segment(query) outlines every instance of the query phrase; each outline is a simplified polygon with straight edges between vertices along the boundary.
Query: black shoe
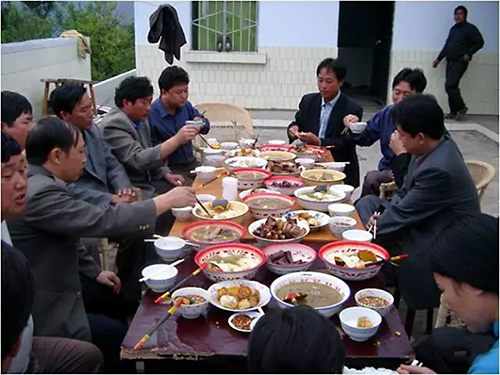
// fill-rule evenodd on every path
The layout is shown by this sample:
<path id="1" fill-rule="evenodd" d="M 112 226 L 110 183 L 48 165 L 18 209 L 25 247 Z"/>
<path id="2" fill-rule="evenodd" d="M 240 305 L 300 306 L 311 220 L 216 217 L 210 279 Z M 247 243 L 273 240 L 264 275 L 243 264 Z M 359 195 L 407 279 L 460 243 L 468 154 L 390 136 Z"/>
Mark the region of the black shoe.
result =
<path id="1" fill-rule="evenodd" d="M 457 115 L 452 113 L 449 113 L 445 115 L 444 119 L 453 119 L 453 120 L 455 119 Z"/>
<path id="2" fill-rule="evenodd" d="M 458 112 L 455 119 L 457 120 L 455 121 L 463 121 L 465 118 L 467 111 L 468 113 L 468 108 L 466 107 L 465 106 L 462 110 L 458 111 Z"/>

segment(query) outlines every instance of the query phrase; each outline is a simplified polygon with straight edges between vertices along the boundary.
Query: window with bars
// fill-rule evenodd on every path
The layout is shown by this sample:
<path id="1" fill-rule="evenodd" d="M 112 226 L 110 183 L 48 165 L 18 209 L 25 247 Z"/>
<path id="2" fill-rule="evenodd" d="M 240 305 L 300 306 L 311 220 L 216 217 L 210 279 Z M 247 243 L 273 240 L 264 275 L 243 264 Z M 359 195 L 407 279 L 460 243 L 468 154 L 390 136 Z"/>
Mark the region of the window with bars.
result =
<path id="1" fill-rule="evenodd" d="M 257 1 L 192 1 L 192 49 L 200 51 L 224 51 L 228 52 L 233 51 L 257 51 Z"/>

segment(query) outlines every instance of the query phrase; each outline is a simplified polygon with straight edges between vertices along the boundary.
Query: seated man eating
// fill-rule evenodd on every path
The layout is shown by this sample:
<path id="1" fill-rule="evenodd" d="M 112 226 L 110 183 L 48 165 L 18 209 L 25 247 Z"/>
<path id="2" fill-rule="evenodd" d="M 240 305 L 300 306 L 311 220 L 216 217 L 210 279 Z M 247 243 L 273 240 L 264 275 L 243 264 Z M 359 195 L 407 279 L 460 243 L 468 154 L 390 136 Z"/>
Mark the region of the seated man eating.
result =
<path id="1" fill-rule="evenodd" d="M 428 256 L 429 245 L 449 223 L 464 214 L 479 212 L 479 201 L 475 185 L 459 150 L 452 138 L 445 131 L 443 111 L 432 96 L 417 94 L 404 99 L 394 107 L 393 115 L 403 146 L 412 156 L 406 177 L 402 186 L 389 202 L 372 195 L 368 195 L 360 199 L 355 205 L 363 223 L 370 227 L 376 220 L 377 230 L 377 241 L 383 245 L 394 255 L 405 253 L 410 255 L 395 271 L 401 293 L 410 309 L 427 309 L 439 306 L 439 292 L 432 276 Z M 373 213 L 378 211 L 384 211 L 380 216 Z"/>

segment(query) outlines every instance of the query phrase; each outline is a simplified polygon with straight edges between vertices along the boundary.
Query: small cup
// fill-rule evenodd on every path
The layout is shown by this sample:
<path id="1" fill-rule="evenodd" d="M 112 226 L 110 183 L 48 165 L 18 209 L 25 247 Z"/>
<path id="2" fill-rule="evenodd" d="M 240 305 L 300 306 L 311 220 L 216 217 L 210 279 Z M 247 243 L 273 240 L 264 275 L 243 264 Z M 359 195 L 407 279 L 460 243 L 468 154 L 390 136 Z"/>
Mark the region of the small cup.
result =
<path id="1" fill-rule="evenodd" d="M 298 163 L 306 169 L 310 169 L 314 167 L 315 163 L 315 161 L 314 159 L 306 158 L 299 158 L 295 160 Z"/>

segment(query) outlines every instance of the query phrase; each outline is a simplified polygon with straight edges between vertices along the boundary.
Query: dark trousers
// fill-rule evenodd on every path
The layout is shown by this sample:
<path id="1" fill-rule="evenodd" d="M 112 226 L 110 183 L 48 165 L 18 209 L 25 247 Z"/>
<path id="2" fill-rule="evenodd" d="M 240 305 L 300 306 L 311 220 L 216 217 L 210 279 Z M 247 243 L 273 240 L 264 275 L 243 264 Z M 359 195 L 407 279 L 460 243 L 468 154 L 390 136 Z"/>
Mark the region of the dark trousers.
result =
<path id="1" fill-rule="evenodd" d="M 380 186 L 382 183 L 386 183 L 390 182 L 394 180 L 391 170 L 384 170 L 382 171 L 376 170 L 374 171 L 369 171 L 365 176 L 362 189 L 361 196 L 362 197 L 366 195 L 374 195 L 378 197 L 380 194 Z"/>
<path id="2" fill-rule="evenodd" d="M 459 111 L 465 109 L 465 104 L 461 95 L 459 87 L 459 83 L 468 66 L 468 62 L 467 62 L 462 59 L 457 60 L 447 60 L 446 71 L 446 76 L 445 89 L 448 96 L 448 101 L 450 109 L 450 114 L 455 114 Z"/>
<path id="3" fill-rule="evenodd" d="M 34 336 L 33 339 L 29 363 L 26 373 L 41 373 L 73 373 L 77 374 L 88 373 L 101 373 L 103 365 L 103 356 L 98 348 L 89 342 L 66 338 L 58 337 L 50 337 Z"/>
<path id="4" fill-rule="evenodd" d="M 471 333 L 464 328 L 443 327 L 435 330 L 431 336 L 430 336 L 415 347 L 416 358 L 426 366 L 430 368 L 439 374 L 444 373 L 467 373 L 475 357 L 479 354 L 489 351 L 494 343 L 497 339 L 492 332 L 486 333 Z"/>
<path id="5" fill-rule="evenodd" d="M 390 201 L 380 199 L 378 196 L 370 195 L 366 195 L 368 196 L 363 197 L 356 201 L 355 206 L 356 210 L 359 215 L 363 225 L 367 225 L 366 224 L 375 211 L 379 211 L 380 206 L 386 208 L 390 205 Z"/>

